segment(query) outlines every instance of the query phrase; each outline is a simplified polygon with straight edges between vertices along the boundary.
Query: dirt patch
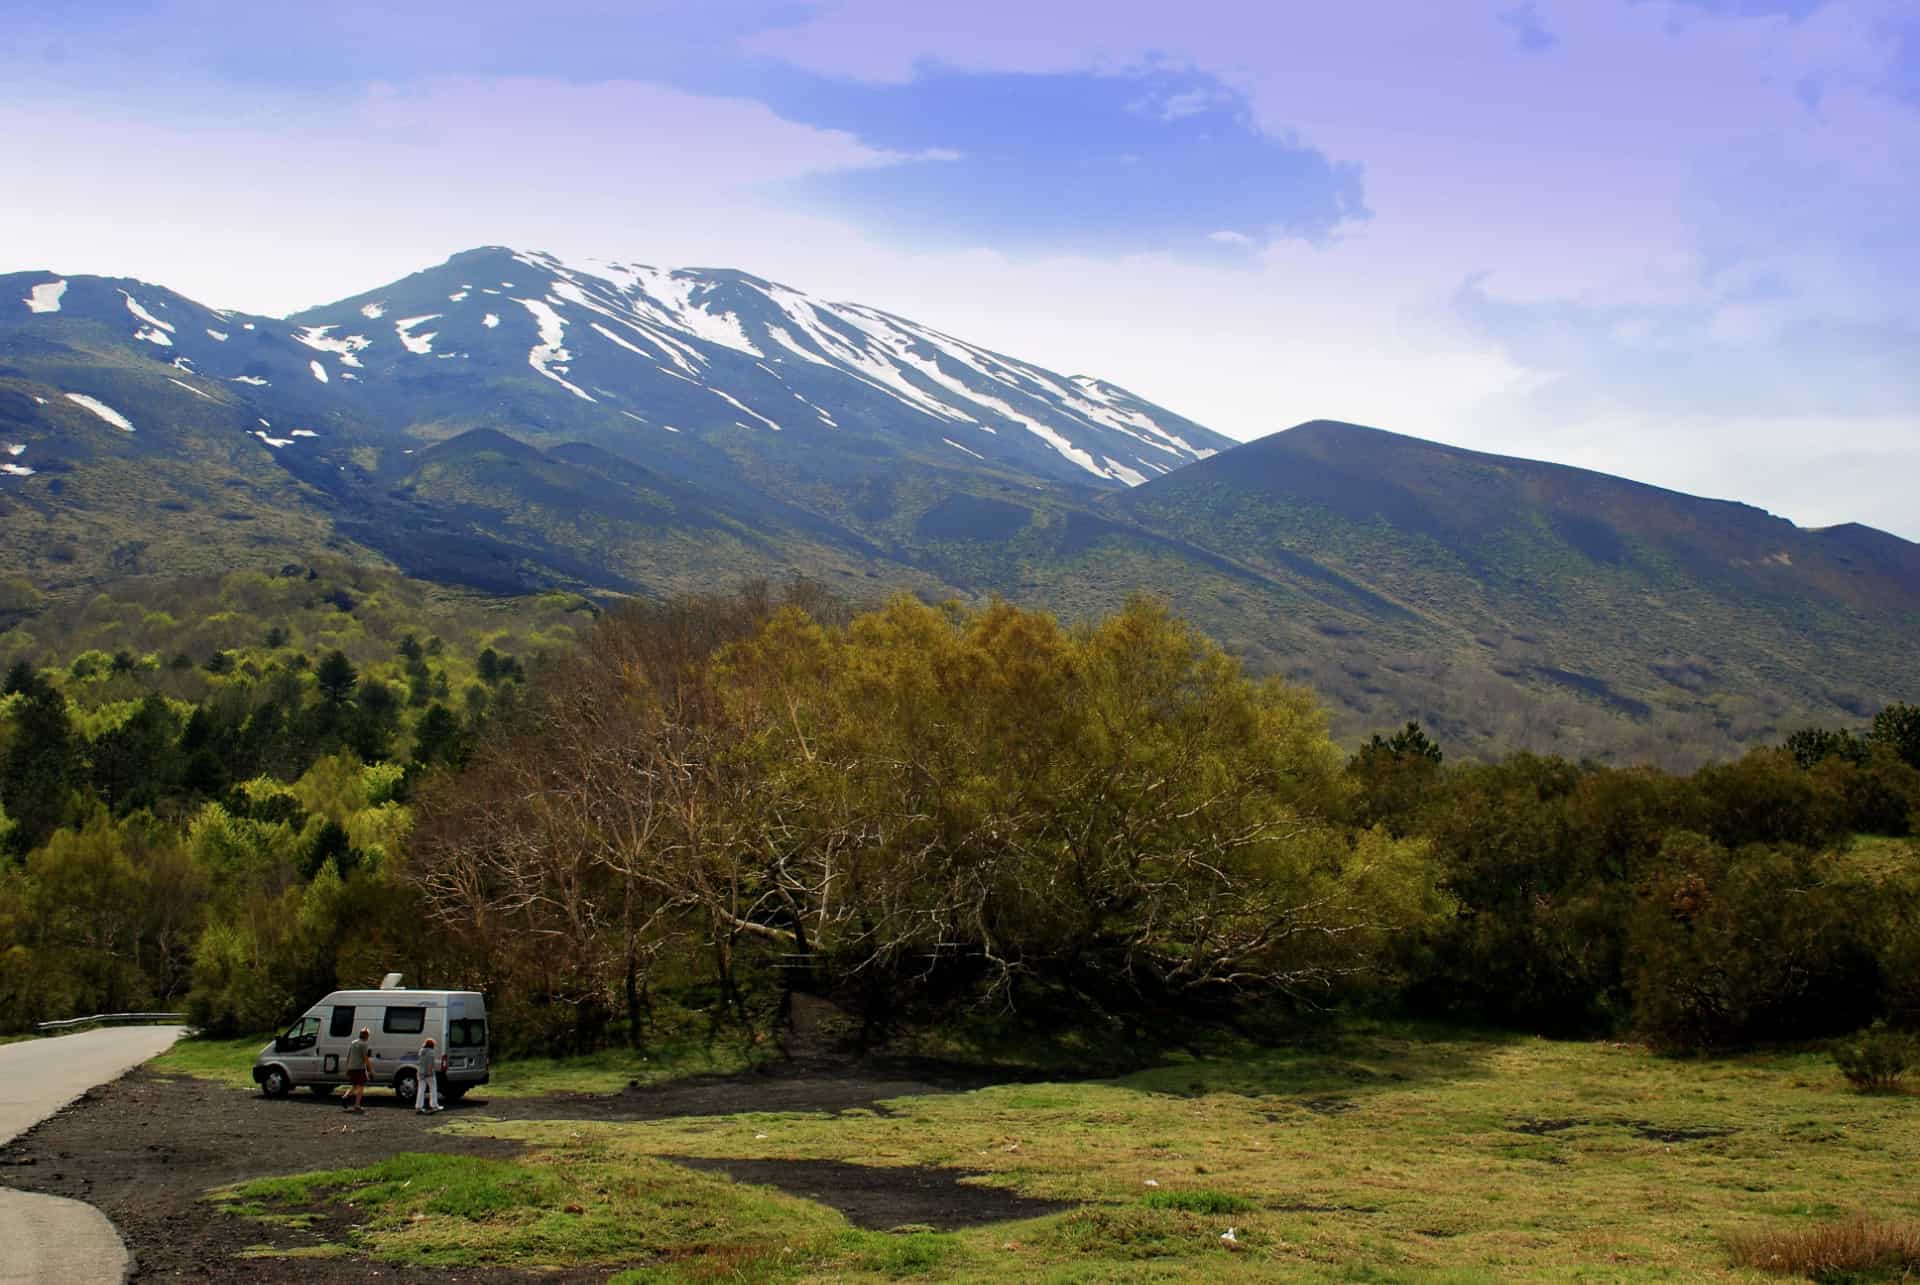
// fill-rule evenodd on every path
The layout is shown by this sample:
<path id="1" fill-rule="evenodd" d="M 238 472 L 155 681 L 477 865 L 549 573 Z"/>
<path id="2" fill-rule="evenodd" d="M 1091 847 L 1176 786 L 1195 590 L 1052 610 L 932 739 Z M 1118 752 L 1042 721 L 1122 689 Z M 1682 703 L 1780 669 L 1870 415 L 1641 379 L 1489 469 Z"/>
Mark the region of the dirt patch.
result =
<path id="1" fill-rule="evenodd" d="M 1323 1097 L 1300 1101 L 1298 1105 L 1307 1110 L 1321 1115 L 1332 1116 L 1343 1115 L 1358 1109 L 1359 1104 L 1347 1098 Z"/>
<path id="2" fill-rule="evenodd" d="M 1001 1188 L 961 1182 L 984 1174 L 930 1166 L 869 1166 L 836 1161 L 669 1157 L 672 1162 L 703 1171 L 723 1173 L 735 1181 L 764 1185 L 832 1207 L 858 1227 L 876 1231 L 911 1226 L 942 1231 L 1039 1216 L 1072 1208 L 1072 1203 L 1029 1198 Z"/>
<path id="3" fill-rule="evenodd" d="M 964 1091 L 1021 1077 L 923 1062 L 837 1063 L 789 1062 L 744 1075 L 700 1077 L 601 1097 L 574 1094 L 522 1100 L 489 1100 L 483 1087 L 436 1118 L 418 1116 L 389 1091 L 369 1092 L 365 1114 L 346 1113 L 339 1098 L 300 1093 L 275 1101 L 250 1091 L 140 1070 L 94 1091 L 0 1149 L 0 1185 L 79 1199 L 100 1207 L 121 1231 L 133 1255 L 136 1282 L 188 1276 L 219 1282 L 359 1280 L 376 1269 L 382 1281 L 569 1284 L 606 1279 L 609 1269 L 563 1272 L 375 1267 L 360 1258 L 264 1260 L 235 1257 L 253 1246 L 292 1248 L 351 1243 L 356 1226 L 351 1212 L 322 1206 L 305 1227 L 263 1223 L 225 1213 L 202 1198 L 210 1188 L 256 1177 L 365 1165 L 407 1151 L 505 1158 L 521 1150 L 515 1141 L 435 1133 L 435 1125 L 469 1114 L 508 1119 L 640 1120 L 764 1111 L 825 1113 L 875 1109 L 888 1098 Z M 902 1181 L 903 1171 L 840 1166 L 874 1175 L 869 1203 L 820 1197 L 862 1226 L 959 1225 L 1046 1213 L 1057 1206 L 1022 1202 L 1014 1213 L 972 1214 L 1021 1199 L 1008 1193 L 955 1183 L 953 1171 L 938 1170 L 940 1185 Z M 797 1190 L 772 1177 L 742 1178 Z M 820 1182 L 808 1189 L 829 1192 L 836 1185 Z M 857 1187 L 856 1173 L 840 1187 Z"/>
<path id="4" fill-rule="evenodd" d="M 1577 1128 L 1625 1128 L 1641 1139 L 1671 1144 L 1710 1140 L 1729 1136 L 1738 1131 L 1730 1127 L 1714 1126 L 1675 1127 L 1659 1126 L 1650 1121 L 1615 1117 L 1597 1118 L 1543 1118 L 1521 1117 L 1505 1121 L 1506 1130 L 1532 1136 L 1549 1136 Z"/>
<path id="5" fill-rule="evenodd" d="M 929 1061 L 899 1059 L 852 1064 L 823 1059 L 776 1063 L 742 1074 L 695 1076 L 654 1086 L 635 1086 L 613 1095 L 564 1094 L 535 1099 L 486 1101 L 484 1087 L 470 1100 L 490 1115 L 513 1119 L 645 1120 L 757 1112 L 841 1113 L 856 1110 L 887 1114 L 881 1103 L 898 1097 L 965 1092 L 997 1084 L 1059 1080 L 1062 1076 L 1008 1070 L 961 1067 Z"/>
<path id="6" fill-rule="evenodd" d="M 1736 1130 L 1730 1127 L 1708 1126 L 1670 1128 L 1656 1126 L 1646 1121 L 1625 1121 L 1637 1137 L 1647 1140 L 1671 1144 L 1718 1139 L 1732 1135 Z"/>

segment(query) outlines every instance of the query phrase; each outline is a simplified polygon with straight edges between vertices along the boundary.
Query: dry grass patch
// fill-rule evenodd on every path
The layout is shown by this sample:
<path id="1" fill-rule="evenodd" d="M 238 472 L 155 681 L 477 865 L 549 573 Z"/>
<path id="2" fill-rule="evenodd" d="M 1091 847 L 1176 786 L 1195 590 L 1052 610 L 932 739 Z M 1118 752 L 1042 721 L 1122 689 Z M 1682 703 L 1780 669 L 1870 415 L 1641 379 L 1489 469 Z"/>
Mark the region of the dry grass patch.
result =
<path id="1" fill-rule="evenodd" d="M 1780 1228 L 1744 1233 L 1729 1238 L 1729 1248 L 1737 1265 L 1778 1275 L 1804 1277 L 1823 1282 L 1910 1278 L 1920 1271 L 1920 1222 L 1909 1220 L 1888 1221 L 1857 1215 L 1850 1219 L 1824 1222 L 1804 1227 Z"/>

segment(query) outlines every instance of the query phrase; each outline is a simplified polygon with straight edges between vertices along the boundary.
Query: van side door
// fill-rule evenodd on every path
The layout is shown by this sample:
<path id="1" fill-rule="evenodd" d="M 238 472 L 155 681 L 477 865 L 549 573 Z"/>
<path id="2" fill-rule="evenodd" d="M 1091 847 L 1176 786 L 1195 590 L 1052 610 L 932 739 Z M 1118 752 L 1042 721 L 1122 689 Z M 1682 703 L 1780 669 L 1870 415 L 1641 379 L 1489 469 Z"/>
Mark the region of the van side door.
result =
<path id="1" fill-rule="evenodd" d="M 350 1004 L 335 1004 L 332 1009 L 320 1057 L 319 1076 L 328 1081 L 344 1082 L 346 1078 L 344 1061 L 347 1046 L 358 1032 L 355 1023 L 356 1007 Z"/>

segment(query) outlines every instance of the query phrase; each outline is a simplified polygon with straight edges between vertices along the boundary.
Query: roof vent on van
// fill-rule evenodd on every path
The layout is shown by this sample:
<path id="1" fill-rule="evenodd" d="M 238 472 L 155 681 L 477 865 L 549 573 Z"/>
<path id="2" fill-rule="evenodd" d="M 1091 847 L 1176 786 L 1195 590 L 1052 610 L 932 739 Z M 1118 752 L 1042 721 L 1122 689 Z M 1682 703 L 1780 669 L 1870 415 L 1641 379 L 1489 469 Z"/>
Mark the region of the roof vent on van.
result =
<path id="1" fill-rule="evenodd" d="M 403 974 L 396 972 L 385 974 L 378 989 L 387 990 L 400 988 Z"/>

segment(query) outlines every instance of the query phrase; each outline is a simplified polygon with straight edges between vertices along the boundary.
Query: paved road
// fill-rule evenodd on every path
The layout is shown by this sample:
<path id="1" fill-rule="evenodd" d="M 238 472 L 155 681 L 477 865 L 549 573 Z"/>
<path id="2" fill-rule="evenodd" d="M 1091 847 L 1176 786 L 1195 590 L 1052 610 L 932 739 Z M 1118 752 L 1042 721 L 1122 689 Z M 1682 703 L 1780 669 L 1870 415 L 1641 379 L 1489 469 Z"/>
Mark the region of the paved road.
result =
<path id="1" fill-rule="evenodd" d="M 25 1131 L 94 1086 L 112 1080 L 171 1045 L 183 1033 L 180 1027 L 102 1028 L 80 1034 L 0 1045 L 0 1144 Z M 129 1265 L 127 1251 L 112 1224 L 95 1207 L 76 1201 L 0 1188 L 0 1285 L 120 1285 Z"/>

